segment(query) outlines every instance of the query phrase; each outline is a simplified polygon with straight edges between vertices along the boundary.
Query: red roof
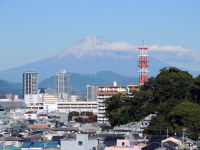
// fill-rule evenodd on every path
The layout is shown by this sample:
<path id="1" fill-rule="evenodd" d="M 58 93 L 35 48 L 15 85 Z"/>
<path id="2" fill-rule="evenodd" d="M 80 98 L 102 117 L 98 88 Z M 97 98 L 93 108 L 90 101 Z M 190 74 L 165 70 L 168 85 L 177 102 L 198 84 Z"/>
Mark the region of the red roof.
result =
<path id="1" fill-rule="evenodd" d="M 126 92 L 97 92 L 97 95 L 113 95 L 121 93 L 125 95 L 128 93 Z"/>
<path id="2" fill-rule="evenodd" d="M 138 85 L 139 87 L 139 84 L 137 83 L 127 83 L 127 85 Z"/>
<path id="3" fill-rule="evenodd" d="M 124 86 L 99 86 L 100 88 L 105 87 L 114 87 L 112 88 L 117 87 L 126 87 Z"/>
<path id="4" fill-rule="evenodd" d="M 142 46 L 144 47 L 138 47 L 138 49 L 148 49 L 150 48 L 146 47 Z"/>

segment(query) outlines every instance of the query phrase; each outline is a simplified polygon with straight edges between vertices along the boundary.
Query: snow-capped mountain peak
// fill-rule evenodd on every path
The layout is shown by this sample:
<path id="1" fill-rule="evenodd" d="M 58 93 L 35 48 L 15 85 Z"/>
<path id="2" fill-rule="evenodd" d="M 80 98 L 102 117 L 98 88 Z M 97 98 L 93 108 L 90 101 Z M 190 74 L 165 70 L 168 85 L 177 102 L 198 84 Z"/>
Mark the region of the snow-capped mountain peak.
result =
<path id="1" fill-rule="evenodd" d="M 113 55 L 117 51 L 133 51 L 137 49 L 136 47 L 125 42 L 111 42 L 107 40 L 104 38 L 94 35 L 89 35 L 85 37 L 80 41 L 76 43 L 69 48 L 60 53 L 59 53 L 58 57 L 62 58 L 63 57 L 69 54 L 73 54 L 79 58 L 83 56 L 84 55 L 102 56 Z"/>

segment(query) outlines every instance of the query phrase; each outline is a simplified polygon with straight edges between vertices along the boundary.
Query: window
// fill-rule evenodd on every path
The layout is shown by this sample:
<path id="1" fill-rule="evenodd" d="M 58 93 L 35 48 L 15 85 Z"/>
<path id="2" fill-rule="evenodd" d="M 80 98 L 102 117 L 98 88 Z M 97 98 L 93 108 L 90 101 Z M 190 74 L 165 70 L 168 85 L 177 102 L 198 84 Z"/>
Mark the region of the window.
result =
<path id="1" fill-rule="evenodd" d="M 78 141 L 78 145 L 83 145 L 83 142 L 82 141 Z"/>
<path id="2" fill-rule="evenodd" d="M 92 150 L 96 150 L 96 147 L 93 147 Z"/>

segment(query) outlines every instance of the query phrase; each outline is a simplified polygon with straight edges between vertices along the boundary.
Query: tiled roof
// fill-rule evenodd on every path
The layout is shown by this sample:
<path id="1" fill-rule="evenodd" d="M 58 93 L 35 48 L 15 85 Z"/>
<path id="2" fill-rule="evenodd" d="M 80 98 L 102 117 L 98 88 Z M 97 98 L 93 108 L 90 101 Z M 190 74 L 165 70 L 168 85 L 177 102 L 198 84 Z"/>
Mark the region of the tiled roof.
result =
<path id="1" fill-rule="evenodd" d="M 153 143 L 147 146 L 142 148 L 142 150 L 154 150 L 162 146 L 161 145 L 160 143 Z"/>
<path id="2" fill-rule="evenodd" d="M 22 146 L 22 148 L 38 147 L 42 147 L 43 149 L 46 148 L 53 148 L 57 147 L 58 143 L 58 141 L 47 141 L 49 142 L 41 141 L 38 141 L 34 142 L 30 142 L 32 143 L 28 142 L 24 142 Z"/>
<path id="3" fill-rule="evenodd" d="M 29 148 L 31 144 L 31 142 L 24 142 L 22 146 L 22 148 Z"/>
<path id="4" fill-rule="evenodd" d="M 174 142 L 170 141 L 166 141 L 168 142 L 164 142 L 164 146 L 165 144 L 172 147 L 178 147 L 179 145 Z"/>
<path id="5" fill-rule="evenodd" d="M 19 150 L 21 149 L 12 145 L 8 145 L 10 146 L 6 146 L 6 149 L 11 150 Z"/>
<path id="6" fill-rule="evenodd" d="M 5 140 L 8 141 L 22 141 L 24 139 L 20 137 L 6 137 Z"/>
<path id="7" fill-rule="evenodd" d="M 49 125 L 45 124 L 36 124 L 34 125 L 27 125 L 27 127 L 38 128 L 49 128 Z"/>
<path id="8" fill-rule="evenodd" d="M 188 141 L 193 144 L 194 142 L 195 144 L 195 141 L 187 137 L 185 137 L 185 140 Z"/>

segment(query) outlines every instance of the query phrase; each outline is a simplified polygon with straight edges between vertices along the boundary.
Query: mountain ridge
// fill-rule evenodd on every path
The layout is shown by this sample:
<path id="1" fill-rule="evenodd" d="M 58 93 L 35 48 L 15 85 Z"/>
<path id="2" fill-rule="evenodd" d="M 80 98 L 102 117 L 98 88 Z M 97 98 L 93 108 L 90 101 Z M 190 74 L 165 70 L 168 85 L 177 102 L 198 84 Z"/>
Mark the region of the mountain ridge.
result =
<path id="1" fill-rule="evenodd" d="M 110 71 L 102 71 L 95 74 L 84 74 L 72 73 L 71 76 L 71 93 L 74 94 L 85 94 L 86 92 L 86 85 L 98 86 L 103 85 L 112 85 L 115 80 L 119 85 L 125 85 L 129 82 L 138 82 L 138 79 L 136 78 L 131 78 L 123 76 L 119 74 L 114 73 Z M 21 99 L 23 96 L 23 87 L 22 83 L 12 83 L 4 80 L 0 80 L 0 95 L 4 95 L 10 93 L 16 94 L 20 96 Z M 48 88 L 55 89 L 56 87 L 56 76 L 54 75 L 40 82 L 39 81 L 38 87 L 41 88 Z"/>
<path id="2" fill-rule="evenodd" d="M 138 69 L 137 65 L 138 65 L 137 59 L 138 60 L 139 51 L 136 46 L 131 45 L 125 42 L 111 42 L 103 38 L 94 35 L 90 35 L 81 40 L 65 50 L 53 56 L 42 59 L 38 61 L 26 64 L 15 68 L 11 68 L 0 72 L 0 78 L 12 82 L 22 82 L 22 74 L 27 71 L 32 70 L 36 71 L 39 75 L 39 82 L 49 77 L 54 75 L 61 70 L 67 70 L 67 72 L 73 72 L 83 74 L 94 74 L 101 71 L 105 70 L 109 70 L 115 73 L 123 75 L 129 77 L 134 77 L 134 78 L 139 76 Z M 149 68 L 150 72 L 148 74 L 149 77 L 156 76 L 159 72 L 161 68 L 166 67 L 170 67 L 170 65 L 166 63 L 152 57 L 149 57 L 150 62 L 149 63 Z M 191 72 L 196 75 L 198 73 Z"/>
<path id="3" fill-rule="evenodd" d="M 124 85 L 124 86 L 128 83 L 132 82 L 136 83 L 135 82 L 139 83 L 137 78 L 131 78 L 127 77 L 114 73 L 110 71 L 102 71 L 92 75 L 90 74 L 84 74 L 84 75 L 76 73 L 72 73 L 70 78 L 71 82 L 71 93 L 78 93 L 76 94 L 84 93 L 85 95 L 87 85 L 95 86 L 108 85 L 113 85 L 114 80 L 115 81 L 120 85 Z M 55 89 L 56 78 L 55 75 L 49 78 L 44 80 L 39 83 L 39 87 L 42 88 L 51 88 Z"/>

